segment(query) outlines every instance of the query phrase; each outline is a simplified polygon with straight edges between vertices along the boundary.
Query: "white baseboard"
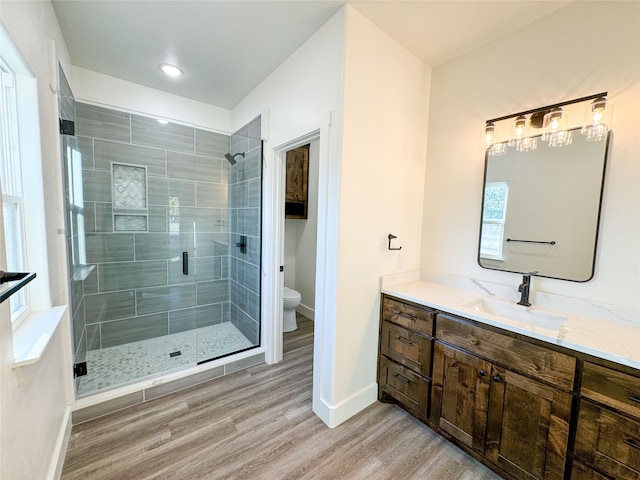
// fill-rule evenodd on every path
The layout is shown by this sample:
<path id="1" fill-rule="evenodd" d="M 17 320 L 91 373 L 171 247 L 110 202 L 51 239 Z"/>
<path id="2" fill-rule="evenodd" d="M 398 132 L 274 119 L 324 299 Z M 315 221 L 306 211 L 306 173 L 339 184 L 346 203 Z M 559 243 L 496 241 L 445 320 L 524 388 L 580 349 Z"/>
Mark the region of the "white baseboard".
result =
<path id="1" fill-rule="evenodd" d="M 378 387 L 377 383 L 373 383 L 336 405 L 330 405 L 323 398 L 318 402 L 314 402 L 312 409 L 315 414 L 330 428 L 334 428 L 377 401 Z"/>
<path id="2" fill-rule="evenodd" d="M 296 310 L 298 312 L 308 318 L 312 320 L 315 320 L 315 311 L 312 309 L 303 304 L 299 304 L 299 305 Z"/>
<path id="3" fill-rule="evenodd" d="M 71 418 L 71 406 L 68 406 L 65 411 L 63 422 L 62 422 L 51 460 L 47 478 L 50 480 L 59 480 L 61 476 L 72 427 Z"/>

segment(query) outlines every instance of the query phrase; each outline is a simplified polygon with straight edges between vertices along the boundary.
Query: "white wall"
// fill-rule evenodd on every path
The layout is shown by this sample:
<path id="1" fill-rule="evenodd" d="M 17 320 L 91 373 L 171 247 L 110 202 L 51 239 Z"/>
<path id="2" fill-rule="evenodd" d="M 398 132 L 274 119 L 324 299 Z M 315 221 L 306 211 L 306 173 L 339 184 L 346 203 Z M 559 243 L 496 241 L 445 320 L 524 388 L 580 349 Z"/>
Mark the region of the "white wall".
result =
<path id="1" fill-rule="evenodd" d="M 306 124 L 328 109 L 334 111 L 328 157 L 320 148 L 317 285 L 314 361 L 314 410 L 329 426 L 335 426 L 374 401 L 377 395 L 376 368 L 380 275 L 398 271 L 398 253 L 386 251 L 386 235 L 392 231 L 403 242 L 402 261 L 406 270 L 418 268 L 423 177 L 426 147 L 429 70 L 423 63 L 356 11 L 347 5 L 233 110 L 233 125 L 240 125 L 267 107 L 270 112 L 270 137 L 285 138 L 288 131 L 296 131 L 297 124 Z M 268 166 L 270 141 L 265 149 Z M 341 55 L 344 41 L 345 53 L 343 64 Z M 341 105 L 343 80 L 344 101 Z"/>
<path id="2" fill-rule="evenodd" d="M 310 142 L 309 161 L 308 194 L 308 214 L 307 219 L 285 219 L 285 275 L 284 282 L 285 286 L 297 290 L 301 295 L 301 303 L 298 311 L 309 318 L 314 319 L 316 265 L 316 256 L 318 200 L 319 148 L 319 141 Z"/>
<path id="3" fill-rule="evenodd" d="M 72 401 L 69 321 L 66 315 L 51 340 L 40 362 L 17 371 L 12 369 L 13 353 L 12 329 L 6 301 L 0 309 L 0 479 L 46 479 L 57 461 L 59 440 L 66 429 L 70 405 Z M 2 2 L 0 4 L 0 19 L 37 80 L 38 88 L 43 175 L 45 179 L 44 190 L 46 225 L 46 236 L 42 239 L 41 248 L 47 251 L 51 300 L 55 305 L 67 303 L 67 278 L 63 229 L 64 225 L 62 194 L 60 150 L 57 123 L 58 114 L 56 90 L 57 60 L 61 62 L 66 71 L 70 70 L 69 56 L 50 2 Z M 0 267 L 5 266 L 3 235 L 0 235 Z M 24 376 L 19 385 L 17 373 Z"/>
<path id="4" fill-rule="evenodd" d="M 79 67 L 74 66 L 71 86 L 76 99 L 88 101 L 130 111 L 151 115 L 190 124 L 212 130 L 216 130 L 227 133 L 231 133 L 231 111 L 226 109 L 203 103 L 99 73 Z"/>
<path id="5" fill-rule="evenodd" d="M 295 132 L 328 109 L 333 111 L 329 156 L 320 148 L 317 285 L 314 357 L 314 411 L 330 426 L 337 425 L 374 401 L 377 395 L 376 370 L 380 275 L 398 271 L 398 253 L 386 251 L 386 235 L 392 231 L 403 245 L 404 270 L 418 269 L 419 263 L 419 246 L 427 124 L 429 68 L 351 7 L 346 6 L 233 110 L 233 125 L 241 125 L 267 107 L 271 117 L 269 138 L 287 138 L 287 131 Z M 266 143 L 266 173 L 270 165 L 270 149 L 278 144 L 273 140 Z M 341 55 L 344 41 L 345 52 L 344 64 Z M 341 105 L 343 80 L 344 101 Z"/>
<path id="6" fill-rule="evenodd" d="M 344 48 L 345 10 L 341 9 L 273 72 L 232 111 L 233 128 L 237 128 L 263 113 L 264 171 L 263 236 L 269 243 L 263 251 L 263 333 L 266 347 L 276 351 L 281 338 L 274 326 L 281 315 L 282 304 L 278 294 L 278 284 L 283 280 L 276 270 L 283 260 L 278 252 L 278 244 L 284 241 L 275 230 L 278 216 L 285 214 L 278 206 L 285 201 L 275 197 L 278 186 L 278 178 L 284 179 L 284 171 L 279 171 L 277 154 L 274 149 L 312 134 L 320 136 L 319 161 L 318 223 L 317 282 L 315 313 L 316 317 L 314 343 L 314 378 L 313 409 L 326 423 L 331 424 L 331 381 L 332 373 L 324 359 L 334 358 L 333 330 L 334 330 L 336 286 L 334 281 L 337 261 L 337 205 L 339 201 L 340 164 L 342 144 L 342 88 Z M 318 322 L 318 317 L 327 320 Z"/>
<path id="7" fill-rule="evenodd" d="M 335 355 L 332 359 L 333 404 L 362 404 L 366 401 L 375 401 L 377 395 L 376 370 L 379 316 L 379 281 L 381 275 L 416 269 L 420 263 L 421 205 L 424 193 L 424 178 L 430 69 L 423 63 L 354 9 L 348 8 L 345 65 L 343 152 L 341 175 L 339 257 L 337 282 L 338 300 L 335 338 Z M 402 251 L 387 251 L 387 236 L 390 232 L 397 236 L 396 245 L 402 245 Z"/>
<path id="8" fill-rule="evenodd" d="M 537 278 L 533 288 L 542 291 L 634 308 L 639 308 L 640 274 L 640 144 L 638 133 L 640 114 L 640 33 L 638 26 L 640 2 L 576 2 L 530 25 L 433 70 L 429 122 L 429 139 L 425 185 L 421 270 L 492 281 L 516 286 L 520 279 L 519 275 L 482 270 L 476 262 L 484 161 L 479 144 L 480 133 L 486 119 L 497 117 L 605 91 L 615 103 L 612 149 L 608 161 L 595 276 L 589 283 L 579 283 Z"/>

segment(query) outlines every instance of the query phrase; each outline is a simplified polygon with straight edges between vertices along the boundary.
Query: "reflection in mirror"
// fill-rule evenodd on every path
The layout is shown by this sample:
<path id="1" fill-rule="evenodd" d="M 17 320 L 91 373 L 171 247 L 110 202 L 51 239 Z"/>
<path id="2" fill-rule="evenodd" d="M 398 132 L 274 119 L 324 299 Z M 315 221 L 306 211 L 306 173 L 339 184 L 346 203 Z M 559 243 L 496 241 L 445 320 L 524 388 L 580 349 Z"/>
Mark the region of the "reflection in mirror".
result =
<path id="1" fill-rule="evenodd" d="M 482 214 L 478 258 L 479 264 L 485 268 L 520 273 L 537 271 L 539 276 L 582 282 L 590 280 L 594 272 L 596 246 L 609 136 L 603 141 L 588 141 L 576 128 L 573 132 L 573 142 L 560 148 L 551 147 L 539 140 L 537 150 L 518 151 L 510 146 L 502 156 L 486 156 Z"/>

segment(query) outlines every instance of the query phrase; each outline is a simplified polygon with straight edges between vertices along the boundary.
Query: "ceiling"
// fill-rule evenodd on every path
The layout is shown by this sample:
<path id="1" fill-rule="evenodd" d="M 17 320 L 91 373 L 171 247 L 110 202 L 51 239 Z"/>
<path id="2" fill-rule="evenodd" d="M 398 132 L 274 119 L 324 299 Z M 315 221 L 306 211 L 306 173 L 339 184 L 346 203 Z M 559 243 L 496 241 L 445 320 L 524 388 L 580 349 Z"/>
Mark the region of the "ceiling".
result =
<path id="1" fill-rule="evenodd" d="M 492 1 L 478 0 L 474 1 L 332 0 L 197 0 L 152 0 L 136 1 L 52 0 L 53 5 L 74 65 L 132 82 L 228 109 L 232 108 L 252 90 L 347 2 L 429 65 L 436 66 L 483 44 L 505 35 L 572 2 L 569 1 Z M 162 75 L 157 65 L 164 62 L 174 64 L 184 70 L 185 74 L 176 80 Z"/>

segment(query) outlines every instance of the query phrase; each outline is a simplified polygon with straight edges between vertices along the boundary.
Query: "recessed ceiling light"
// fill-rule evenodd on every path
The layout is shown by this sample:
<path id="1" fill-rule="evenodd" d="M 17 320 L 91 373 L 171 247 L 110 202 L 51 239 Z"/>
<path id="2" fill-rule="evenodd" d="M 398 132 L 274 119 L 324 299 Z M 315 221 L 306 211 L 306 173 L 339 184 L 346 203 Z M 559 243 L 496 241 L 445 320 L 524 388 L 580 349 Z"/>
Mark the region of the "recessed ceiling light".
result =
<path id="1" fill-rule="evenodd" d="M 159 124 L 166 125 L 169 123 L 167 120 L 161 119 L 157 119 L 157 121 Z"/>
<path id="2" fill-rule="evenodd" d="M 183 75 L 183 71 L 179 68 L 176 66 L 169 64 L 160 64 L 159 67 L 165 74 L 171 77 L 178 77 L 182 75 Z"/>

